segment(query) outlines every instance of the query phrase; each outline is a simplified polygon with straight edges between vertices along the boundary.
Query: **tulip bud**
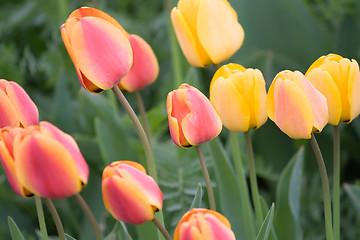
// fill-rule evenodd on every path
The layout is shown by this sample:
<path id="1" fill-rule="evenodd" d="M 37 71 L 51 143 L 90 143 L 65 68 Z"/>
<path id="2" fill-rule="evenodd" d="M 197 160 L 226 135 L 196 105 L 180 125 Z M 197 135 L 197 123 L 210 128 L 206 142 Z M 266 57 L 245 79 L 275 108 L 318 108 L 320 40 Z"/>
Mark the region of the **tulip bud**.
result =
<path id="1" fill-rule="evenodd" d="M 88 167 L 74 139 L 69 135 L 63 132 L 48 122 L 40 122 L 40 126 L 31 126 L 24 129 L 7 127 L 0 130 L 0 160 L 4 168 L 11 186 L 16 194 L 25 197 L 36 195 L 47 198 L 65 198 L 71 195 L 78 193 L 87 182 L 89 172 Z"/>
<path id="2" fill-rule="evenodd" d="M 125 76 L 131 67 L 133 59 L 131 46 L 126 32 L 117 21 L 107 14 L 97 9 L 86 7 L 82 7 L 72 12 L 66 21 L 61 27 L 61 34 L 65 45 L 74 65 L 80 82 L 85 89 L 93 93 L 98 93 L 111 88 L 119 82 L 123 76 Z"/>
<path id="3" fill-rule="evenodd" d="M 154 212 L 158 211 L 162 209 L 163 197 L 162 192 L 153 178 L 147 175 L 143 166 L 138 163 L 130 161 L 117 161 L 112 163 L 104 169 L 102 179 L 102 194 L 105 207 L 115 219 L 128 223 L 135 224 L 141 224 L 154 218 Z"/>
<path id="4" fill-rule="evenodd" d="M 338 125 L 340 121 L 347 123 L 349 123 L 359 115 L 360 111 L 360 103 L 359 99 L 360 95 L 360 77 L 359 66 L 355 59 L 350 60 L 335 54 L 328 54 L 330 55 L 319 57 L 310 67 L 305 75 L 314 86 L 317 89 L 326 97 L 328 105 L 329 123 L 333 125 Z"/>
<path id="5" fill-rule="evenodd" d="M 210 101 L 220 116 L 223 124 L 227 128 L 232 131 L 241 131 L 245 132 L 252 128 L 258 128 L 266 122 L 267 116 L 265 107 L 266 105 L 266 92 L 265 81 L 261 72 L 257 69 L 246 69 L 240 65 L 231 63 L 223 66 L 217 70 L 211 82 L 210 89 Z"/>
<path id="6" fill-rule="evenodd" d="M 298 71 L 292 72 L 288 70 L 284 70 L 276 75 L 269 89 L 267 97 L 266 107 L 269 118 L 276 123 L 279 128 L 290 137 L 296 139 L 308 139 L 311 137 L 311 133 L 322 131 L 328 120 L 328 111 L 326 99 L 307 79 L 303 74 Z"/>
<path id="7" fill-rule="evenodd" d="M 173 8 L 171 12 L 171 20 L 180 46 L 186 58 L 190 64 L 196 67 L 206 67 L 212 64 L 217 64 L 229 58 L 239 49 L 243 42 L 244 37 L 244 33 L 243 29 L 239 23 L 236 13 L 227 0 L 179 0 L 177 7 Z"/>
<path id="8" fill-rule="evenodd" d="M 38 110 L 36 106 L 21 86 L 16 83 L 17 82 L 8 81 L 4 79 L 0 79 L 0 113 L 1 111 L 0 120 L 0 129 L 7 126 L 16 127 L 24 127 L 32 125 L 37 125 L 39 117 Z"/>
<path id="9" fill-rule="evenodd" d="M 235 236 L 231 229 L 230 223 L 224 216 L 217 212 L 212 210 L 198 208 L 194 208 L 189 211 L 182 217 L 177 226 L 174 233 L 174 240 L 196 240 L 200 239 L 215 240 L 236 240 Z"/>
<path id="10" fill-rule="evenodd" d="M 132 92 L 140 90 L 149 85 L 155 81 L 159 73 L 159 65 L 156 57 L 152 49 L 148 43 L 140 37 L 136 35 L 132 34 L 128 36 L 129 38 L 133 53 L 133 63 L 131 67 L 129 72 L 126 74 L 118 85 L 120 89 L 125 91 Z"/>
<path id="11" fill-rule="evenodd" d="M 201 144 L 214 138 L 221 132 L 222 128 L 221 119 L 210 102 L 204 94 L 203 94 L 197 89 L 187 84 L 182 84 L 178 89 L 169 93 L 167 97 L 167 110 L 170 132 L 172 139 L 176 145 L 185 148 Z"/>

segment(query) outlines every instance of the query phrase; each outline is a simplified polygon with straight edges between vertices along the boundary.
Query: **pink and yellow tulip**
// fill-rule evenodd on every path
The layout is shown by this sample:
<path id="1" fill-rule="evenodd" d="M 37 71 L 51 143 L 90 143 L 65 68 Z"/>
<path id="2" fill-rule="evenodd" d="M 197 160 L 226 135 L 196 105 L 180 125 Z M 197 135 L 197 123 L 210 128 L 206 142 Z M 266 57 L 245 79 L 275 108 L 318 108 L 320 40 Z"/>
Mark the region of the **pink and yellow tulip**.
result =
<path id="1" fill-rule="evenodd" d="M 107 14 L 97 9 L 86 7 L 82 7 L 72 12 L 66 21 L 61 27 L 61 35 L 67 50 L 73 62 L 80 82 L 85 89 L 93 93 L 98 93 L 111 88 L 116 85 L 129 70 L 132 64 L 133 58 L 132 51 L 127 32 L 122 27 L 116 20 Z"/>
<path id="2" fill-rule="evenodd" d="M 24 127 L 33 125 L 37 125 L 39 120 L 39 116 L 37 107 L 27 94 L 22 87 L 15 82 L 4 80 L 6 79 L 0 79 L 0 129 L 7 126 L 16 127 Z"/>
<path id="3" fill-rule="evenodd" d="M 172 139 L 176 145 L 185 148 L 201 144 L 211 140 L 217 136 L 222 131 L 222 125 L 220 117 L 206 96 L 197 89 L 187 84 L 182 84 L 178 89 L 171 92 L 167 95 L 167 110 L 170 132 Z"/>
<path id="4" fill-rule="evenodd" d="M 285 70 L 276 75 L 269 89 L 267 97 L 266 108 L 269 118 L 285 133 L 290 137 L 296 139 L 309 139 L 312 132 L 320 132 L 328 122 L 328 111 L 326 99 L 308 80 L 303 74 L 298 71 L 293 71 Z"/>
<path id="5" fill-rule="evenodd" d="M 174 240 L 197 240 L 201 239 L 212 240 L 236 240 L 235 236 L 231 229 L 231 226 L 229 222 L 224 216 L 217 212 L 211 210 L 198 208 L 194 208 L 184 214 L 184 215 L 179 222 L 175 230 L 174 236 Z"/>
<path id="6" fill-rule="evenodd" d="M 180 46 L 187 60 L 192 66 L 201 67 L 206 67 L 212 64 L 217 64 L 230 58 L 242 45 L 244 38 L 244 33 L 243 29 L 239 23 L 236 13 L 227 0 L 179 0 L 177 7 L 174 7 L 171 12 L 171 20 Z"/>
<path id="7" fill-rule="evenodd" d="M 118 85 L 120 89 L 128 92 L 132 92 L 140 90 L 149 85 L 155 81 L 159 73 L 159 65 L 156 57 L 152 49 L 148 43 L 144 39 L 134 34 L 130 34 L 129 38 L 133 53 L 133 63 L 128 73 L 123 77 L 121 81 Z"/>
<path id="8" fill-rule="evenodd" d="M 128 223 L 135 224 L 141 224 L 154 218 L 154 212 L 161 210 L 163 202 L 163 196 L 161 191 L 154 179 L 146 174 L 144 167 L 138 163 L 130 161 L 115 161 L 104 169 L 102 179 L 102 194 L 105 207 L 115 219 Z"/>
<path id="9" fill-rule="evenodd" d="M 349 123 L 359 115 L 360 111 L 360 103 L 359 99 L 360 95 L 360 77 L 359 66 L 356 60 L 352 59 L 352 60 L 347 59 L 335 54 L 328 54 L 327 56 L 323 56 L 316 60 L 310 67 L 305 75 L 314 86 L 326 97 L 328 105 L 329 123 L 333 125 L 338 125 L 340 121 L 342 122 Z"/>
<path id="10" fill-rule="evenodd" d="M 89 172 L 88 167 L 76 143 L 72 137 L 48 122 L 40 122 L 40 126 L 31 126 L 24 129 L 15 127 L 15 128 L 8 127 L 1 129 L 0 136 L 0 160 L 4 168 L 11 186 L 16 194 L 25 197 L 36 195 L 47 198 L 65 198 L 81 191 L 82 187 L 87 184 Z"/>
<path id="11" fill-rule="evenodd" d="M 257 69 L 245 68 L 238 64 L 229 63 L 217 70 L 211 82 L 210 89 L 210 101 L 220 116 L 223 124 L 227 128 L 232 131 L 241 131 L 245 132 L 252 128 L 258 128 L 266 122 L 267 116 L 265 107 L 266 105 L 266 92 L 265 81 L 261 72 Z"/>

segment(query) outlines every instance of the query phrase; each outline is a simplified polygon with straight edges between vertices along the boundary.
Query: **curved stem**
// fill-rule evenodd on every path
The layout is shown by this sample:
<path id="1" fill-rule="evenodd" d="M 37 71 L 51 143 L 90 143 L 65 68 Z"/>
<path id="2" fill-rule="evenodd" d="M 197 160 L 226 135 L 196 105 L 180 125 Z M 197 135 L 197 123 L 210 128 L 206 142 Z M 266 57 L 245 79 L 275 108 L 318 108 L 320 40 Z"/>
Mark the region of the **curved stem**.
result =
<path id="1" fill-rule="evenodd" d="M 138 106 L 139 111 L 142 121 L 144 128 L 144 130 L 148 138 L 149 143 L 150 141 L 150 129 L 148 121 L 146 114 L 146 112 L 143 101 L 141 96 L 140 91 L 136 91 L 134 92 L 136 101 Z"/>
<path id="2" fill-rule="evenodd" d="M 250 134 L 248 130 L 247 132 L 244 132 L 245 137 L 246 141 L 246 145 L 248 156 L 249 171 L 250 177 L 250 183 L 253 201 L 254 206 L 256 215 L 257 217 L 257 223 L 259 228 L 259 230 L 261 226 L 264 219 L 264 218 L 261 207 L 257 181 L 255 163 L 253 151 Z"/>
<path id="3" fill-rule="evenodd" d="M 311 145 L 312 147 L 318 164 L 321 177 L 323 194 L 324 204 L 325 217 L 326 237 L 327 240 L 331 240 L 333 239 L 331 209 L 330 191 L 326 169 L 322 155 L 320 149 L 316 140 L 314 134 L 312 134 L 310 140 Z"/>
<path id="4" fill-rule="evenodd" d="M 333 127 L 333 172 L 333 212 L 334 236 L 334 240 L 340 240 L 340 136 L 339 127 L 338 125 Z"/>
<path id="5" fill-rule="evenodd" d="M 35 200 L 37 212 L 39 223 L 42 239 L 42 240 L 46 240 L 48 239 L 47 228 L 46 230 L 46 225 L 44 217 L 43 209 L 41 199 L 41 197 L 35 195 Z"/>
<path id="6" fill-rule="evenodd" d="M 151 148 L 150 143 L 144 130 L 137 116 L 127 100 L 116 84 L 112 89 L 112 90 L 119 101 L 128 114 L 134 125 L 138 133 L 138 134 L 143 146 L 147 162 L 148 167 L 149 175 L 153 177 L 155 181 L 157 181 L 157 177 L 155 164 Z"/>
<path id="7" fill-rule="evenodd" d="M 51 214 L 57 229 L 58 235 L 60 240 L 66 240 L 64 229 L 60 218 L 56 209 L 53 203 L 50 198 L 45 198 L 45 202 L 48 208 L 48 209 Z"/>
<path id="8" fill-rule="evenodd" d="M 103 238 L 99 227 L 94 216 L 91 211 L 87 204 L 80 194 L 81 193 L 78 193 L 74 195 L 75 199 L 78 203 L 87 217 L 93 229 L 95 236 L 97 240 L 102 240 Z"/>
<path id="9" fill-rule="evenodd" d="M 153 222 L 159 230 L 166 240 L 171 240 L 171 237 L 165 228 L 157 218 L 156 215 L 152 221 L 153 221 Z"/>
<path id="10" fill-rule="evenodd" d="M 210 209 L 216 211 L 216 207 L 214 195 L 209 174 L 207 168 L 202 150 L 201 145 L 197 145 L 196 148 L 198 154 L 203 175 L 205 180 L 208 197 L 209 201 Z"/>

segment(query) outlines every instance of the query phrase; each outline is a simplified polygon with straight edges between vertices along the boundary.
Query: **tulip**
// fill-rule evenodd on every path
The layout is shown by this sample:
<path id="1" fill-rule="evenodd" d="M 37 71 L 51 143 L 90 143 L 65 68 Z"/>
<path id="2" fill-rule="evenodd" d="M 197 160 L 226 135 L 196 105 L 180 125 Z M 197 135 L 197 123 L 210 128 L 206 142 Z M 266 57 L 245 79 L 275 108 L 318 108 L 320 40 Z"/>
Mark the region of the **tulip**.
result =
<path id="1" fill-rule="evenodd" d="M 122 77 L 126 75 L 130 68 L 133 60 L 132 51 L 128 36 L 126 32 L 117 21 L 107 14 L 97 9 L 86 7 L 82 7 L 72 12 L 66 21 L 61 27 L 61 35 L 67 50 L 73 62 L 80 82 L 85 89 L 93 93 L 98 93 L 111 88 L 120 81 Z"/>
<path id="2" fill-rule="evenodd" d="M 182 84 L 178 89 L 170 92 L 167 97 L 167 110 L 170 132 L 172 139 L 176 145 L 185 148 L 201 144 L 214 138 L 221 132 L 222 128 L 221 120 L 218 114 L 210 102 L 205 95 L 195 88 L 186 84 Z"/>
<path id="3" fill-rule="evenodd" d="M 1 111 L 0 120 L 0 129 L 7 126 L 18 127 L 24 127 L 32 125 L 37 125 L 38 123 L 39 116 L 37 107 L 27 94 L 22 87 L 15 82 L 4 80 L 6 79 L 0 79 L 0 113 Z"/>
<path id="4" fill-rule="evenodd" d="M 128 92 L 132 92 L 140 90 L 149 85 L 155 81 L 159 73 L 159 65 L 156 57 L 152 49 L 148 43 L 140 37 L 136 35 L 132 34 L 128 36 L 129 38 L 132 49 L 133 55 L 133 63 L 131 67 L 129 72 L 123 77 L 121 81 L 118 85 L 120 89 L 124 90 Z"/>
<path id="5" fill-rule="evenodd" d="M 328 111 L 326 99 L 307 79 L 303 74 L 298 71 L 293 71 L 285 70 L 276 75 L 269 89 L 267 97 L 266 107 L 269 118 L 276 123 L 279 128 L 290 137 L 296 139 L 308 139 L 311 137 L 311 133 L 322 131 L 328 120 Z"/>
<path id="6" fill-rule="evenodd" d="M 245 132 L 252 128 L 258 128 L 266 122 L 267 116 L 265 107 L 266 105 L 266 92 L 265 81 L 261 72 L 257 69 L 245 69 L 242 65 L 232 63 L 223 66 L 217 70 L 211 82 L 210 89 L 210 101 L 220 116 L 224 126 L 232 131 L 241 131 Z"/>
<path id="7" fill-rule="evenodd" d="M 239 49 L 243 42 L 244 37 L 244 33 L 243 29 L 239 23 L 236 13 L 227 0 L 179 0 L 177 7 L 174 7 L 171 12 L 171 19 L 179 44 L 186 58 L 191 65 L 197 67 L 206 67 L 212 64 L 217 64 L 229 58 Z"/>
<path id="8" fill-rule="evenodd" d="M 89 173 L 88 167 L 76 143 L 72 137 L 48 122 L 40 122 L 40 126 L 31 126 L 24 129 L 15 127 L 15 128 L 8 127 L 1 129 L 0 136 L 0 160 L 4 168 L 11 186 L 16 194 L 25 197 L 36 195 L 47 198 L 65 198 L 71 195 L 78 193 L 87 182 Z"/>
<path id="9" fill-rule="evenodd" d="M 359 115 L 360 111 L 360 103 L 359 99 L 360 95 L 360 79 L 359 66 L 355 59 L 350 60 L 335 54 L 328 54 L 330 55 L 319 57 L 310 67 L 305 75 L 314 86 L 326 97 L 328 105 L 329 123 L 333 125 L 338 125 L 340 121 L 342 122 L 349 123 Z"/>
<path id="10" fill-rule="evenodd" d="M 174 233 L 174 240 L 196 240 L 200 239 L 213 240 L 234 240 L 235 236 L 231 229 L 230 223 L 224 216 L 217 212 L 211 210 L 198 208 L 194 208 L 189 211 L 182 217 L 177 226 Z"/>
<path id="11" fill-rule="evenodd" d="M 112 163 L 104 169 L 102 179 L 102 194 L 105 207 L 115 219 L 128 223 L 135 224 L 141 224 L 154 218 L 154 212 L 158 211 L 162 209 L 163 197 L 162 192 L 153 178 L 147 175 L 143 166 L 138 163 L 130 161 L 117 161 Z"/>

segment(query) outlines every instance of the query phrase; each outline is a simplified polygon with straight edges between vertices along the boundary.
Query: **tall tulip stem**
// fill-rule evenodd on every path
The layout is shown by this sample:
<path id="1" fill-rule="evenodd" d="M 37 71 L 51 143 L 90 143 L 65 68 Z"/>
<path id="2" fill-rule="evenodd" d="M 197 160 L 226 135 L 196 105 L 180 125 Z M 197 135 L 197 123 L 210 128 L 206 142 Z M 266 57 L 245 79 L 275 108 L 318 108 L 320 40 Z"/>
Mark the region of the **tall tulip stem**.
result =
<path id="1" fill-rule="evenodd" d="M 159 230 L 166 240 L 171 240 L 171 237 L 168 232 L 158 219 L 156 216 L 155 216 L 153 220 L 152 220 L 153 222 Z"/>
<path id="2" fill-rule="evenodd" d="M 333 127 L 333 181 L 333 214 L 334 234 L 334 240 L 340 240 L 340 135 L 339 126 L 337 125 Z"/>
<path id="3" fill-rule="evenodd" d="M 208 197 L 209 201 L 210 209 L 216 211 L 215 197 L 214 196 L 213 190 L 211 184 L 211 182 L 207 167 L 205 161 L 201 146 L 202 145 L 197 145 L 196 148 L 200 162 L 200 163 L 202 170 L 203 175 L 205 180 Z"/>
<path id="4" fill-rule="evenodd" d="M 327 173 L 324 161 L 318 144 L 315 138 L 314 134 L 311 135 L 310 142 L 312 147 L 318 164 L 321 177 L 323 193 L 324 203 L 325 218 L 326 238 L 328 240 L 333 240 L 332 220 L 331 211 L 331 206 L 330 191 Z"/>
<path id="5" fill-rule="evenodd" d="M 142 126 L 137 116 L 127 100 L 122 92 L 118 87 L 116 84 L 112 89 L 112 90 L 119 101 L 125 110 L 128 114 L 134 125 L 138 133 L 138 134 L 143 146 L 147 162 L 148 167 L 149 175 L 154 178 L 155 181 L 157 181 L 157 177 L 155 163 L 153 157 L 151 146 L 143 127 Z"/>
<path id="6" fill-rule="evenodd" d="M 40 197 L 35 195 L 35 200 L 37 212 L 39 223 L 42 239 L 43 240 L 47 240 L 48 238 L 48 236 L 46 226 L 43 210 L 41 198 Z"/>
<path id="7" fill-rule="evenodd" d="M 95 218 L 90 209 L 85 201 L 79 193 L 78 193 L 74 195 L 75 199 L 78 203 L 87 217 L 93 229 L 95 236 L 97 240 L 102 240 L 103 238 L 99 227 L 97 223 Z"/>
<path id="8" fill-rule="evenodd" d="M 51 214 L 57 229 L 58 235 L 60 240 L 66 240 L 64 229 L 60 218 L 58 213 L 53 203 L 50 198 L 45 198 L 45 202 L 47 206 L 50 213 Z"/>
<path id="9" fill-rule="evenodd" d="M 148 139 L 150 143 L 150 130 L 149 123 L 147 118 L 145 109 L 143 101 L 141 96 L 140 91 L 134 91 L 135 97 L 139 111 L 142 121 L 143 127 L 144 125 L 144 130 L 148 138 Z"/>
<path id="10" fill-rule="evenodd" d="M 259 230 L 261 226 L 264 218 L 261 207 L 260 203 L 260 199 L 259 195 L 258 188 L 256 173 L 255 163 L 250 133 L 249 131 L 245 132 L 244 133 L 246 142 L 246 146 L 248 155 L 248 162 L 249 166 L 250 182 L 251 190 L 255 211 L 257 218 L 257 223 L 259 228 Z"/>

